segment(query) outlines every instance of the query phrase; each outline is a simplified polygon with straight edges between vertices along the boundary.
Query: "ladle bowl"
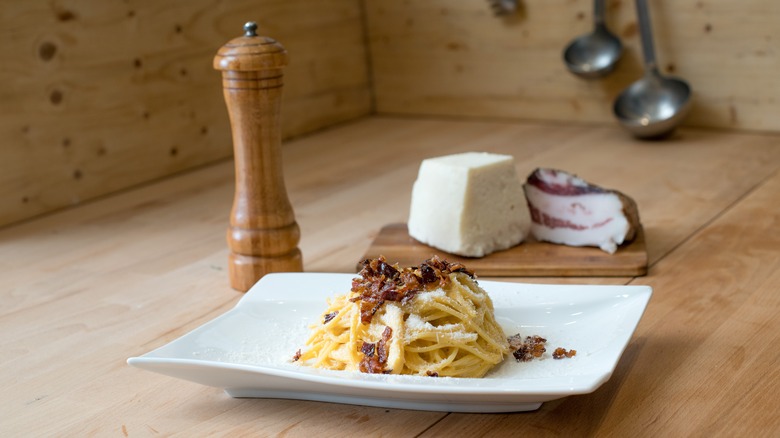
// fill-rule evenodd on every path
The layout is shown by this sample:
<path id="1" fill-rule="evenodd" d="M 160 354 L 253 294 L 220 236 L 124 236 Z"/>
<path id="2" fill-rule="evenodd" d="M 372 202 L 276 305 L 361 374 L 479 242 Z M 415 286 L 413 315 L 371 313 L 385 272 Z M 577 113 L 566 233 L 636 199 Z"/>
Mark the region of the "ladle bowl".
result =
<path id="1" fill-rule="evenodd" d="M 651 27 L 646 0 L 636 0 L 636 4 L 645 66 L 645 76 L 632 84 L 619 95 L 614 103 L 613 110 L 615 116 L 622 125 L 636 136 L 642 138 L 653 138 L 665 136 L 673 131 L 682 121 L 689 111 L 691 106 L 692 92 L 688 83 L 680 79 L 661 76 L 656 64 Z"/>
<path id="2" fill-rule="evenodd" d="M 614 104 L 613 111 L 619 122 L 637 137 L 644 138 L 655 138 L 671 133 L 687 115 L 691 106 L 691 88 L 685 81 L 661 76 L 657 71 L 653 70 L 643 78 L 635 82 L 620 94 Z"/>
<path id="3" fill-rule="evenodd" d="M 590 79 L 604 76 L 613 70 L 622 53 L 623 47 L 620 39 L 610 32 L 605 25 L 604 16 L 604 0 L 594 0 L 594 29 L 591 33 L 578 37 L 567 46 L 563 55 L 565 65 L 571 72 L 581 77 Z"/>

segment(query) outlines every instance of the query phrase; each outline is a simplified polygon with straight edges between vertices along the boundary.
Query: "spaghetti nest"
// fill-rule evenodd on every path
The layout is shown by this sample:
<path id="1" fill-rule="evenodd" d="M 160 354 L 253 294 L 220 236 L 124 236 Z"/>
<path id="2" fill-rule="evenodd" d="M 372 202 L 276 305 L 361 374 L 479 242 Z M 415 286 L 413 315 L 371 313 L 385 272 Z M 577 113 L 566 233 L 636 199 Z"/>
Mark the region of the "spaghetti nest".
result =
<path id="1" fill-rule="evenodd" d="M 400 269 L 390 265 L 381 257 L 364 261 L 360 277 L 353 280 L 351 292 L 332 298 L 320 321 L 311 326 L 312 332 L 303 352 L 296 353 L 295 359 L 308 366 L 337 370 L 347 370 L 375 373 L 462 377 L 482 377 L 495 365 L 501 362 L 510 351 L 504 332 L 495 320 L 492 300 L 478 285 L 472 273 L 459 263 L 450 263 L 435 256 L 416 267 Z"/>

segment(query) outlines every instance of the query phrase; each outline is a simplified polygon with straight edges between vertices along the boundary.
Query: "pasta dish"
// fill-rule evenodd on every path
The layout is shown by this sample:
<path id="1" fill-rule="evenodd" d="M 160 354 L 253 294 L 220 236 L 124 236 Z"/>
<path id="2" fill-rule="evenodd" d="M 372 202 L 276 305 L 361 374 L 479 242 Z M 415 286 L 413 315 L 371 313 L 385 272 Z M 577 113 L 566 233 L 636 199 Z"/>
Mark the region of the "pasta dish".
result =
<path id="1" fill-rule="evenodd" d="M 331 298 L 320 320 L 311 326 L 311 334 L 304 348 L 296 353 L 294 359 L 303 365 L 334 370 L 346 370 L 373 373 L 460 377 L 481 377 L 512 352 L 506 336 L 494 317 L 493 303 L 487 293 L 477 285 L 474 274 L 458 263 L 450 263 L 435 256 L 415 267 L 401 268 L 389 264 L 381 257 L 364 261 L 358 278 L 353 279 L 351 292 Z"/>

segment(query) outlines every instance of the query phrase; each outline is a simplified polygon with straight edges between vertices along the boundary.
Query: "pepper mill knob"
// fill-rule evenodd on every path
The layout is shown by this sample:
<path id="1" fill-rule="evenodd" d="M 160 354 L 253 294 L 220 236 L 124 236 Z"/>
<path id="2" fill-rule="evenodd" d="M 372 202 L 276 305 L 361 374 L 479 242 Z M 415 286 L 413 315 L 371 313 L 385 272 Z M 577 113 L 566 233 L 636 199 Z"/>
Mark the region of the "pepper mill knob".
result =
<path id="1" fill-rule="evenodd" d="M 282 170 L 280 117 L 283 80 L 283 68 L 288 62 L 287 52 L 281 44 L 269 37 L 257 36 L 257 23 L 249 22 L 244 25 L 244 35 L 230 41 L 218 50 L 213 63 L 215 69 L 222 71 L 224 97 L 230 118 L 235 160 L 235 193 L 227 235 L 229 250 L 229 273 L 231 286 L 240 291 L 246 291 L 266 273 L 302 271 L 302 256 L 298 246 L 300 233 L 286 190 Z"/>
<path id="2" fill-rule="evenodd" d="M 247 22 L 244 26 L 245 36 L 248 37 L 253 37 L 258 36 L 256 32 L 257 28 L 258 27 L 256 23 L 249 21 L 251 22 Z"/>

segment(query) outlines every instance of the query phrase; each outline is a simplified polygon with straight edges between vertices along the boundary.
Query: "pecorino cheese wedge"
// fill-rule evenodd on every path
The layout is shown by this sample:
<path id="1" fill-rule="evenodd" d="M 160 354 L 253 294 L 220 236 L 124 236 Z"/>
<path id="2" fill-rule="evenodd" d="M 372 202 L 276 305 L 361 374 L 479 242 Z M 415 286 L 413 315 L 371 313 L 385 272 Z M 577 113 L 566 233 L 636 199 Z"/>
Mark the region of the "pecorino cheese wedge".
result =
<path id="1" fill-rule="evenodd" d="M 418 177 L 414 184 L 408 225 L 410 236 L 426 244 L 453 254 L 472 257 L 479 257 L 519 244 L 527 234 L 530 221 L 522 193 L 522 185 L 517 176 L 513 156 L 487 153 L 470 152 L 423 160 L 420 167 Z"/>
<path id="2" fill-rule="evenodd" d="M 596 246 L 609 253 L 614 253 L 619 245 L 632 241 L 635 237 L 640 225 L 638 210 L 635 201 L 618 191 L 605 189 L 588 183 L 574 175 L 560 170 L 540 168 L 531 173 L 523 187 L 531 215 L 531 234 L 538 240 L 573 246 Z"/>

